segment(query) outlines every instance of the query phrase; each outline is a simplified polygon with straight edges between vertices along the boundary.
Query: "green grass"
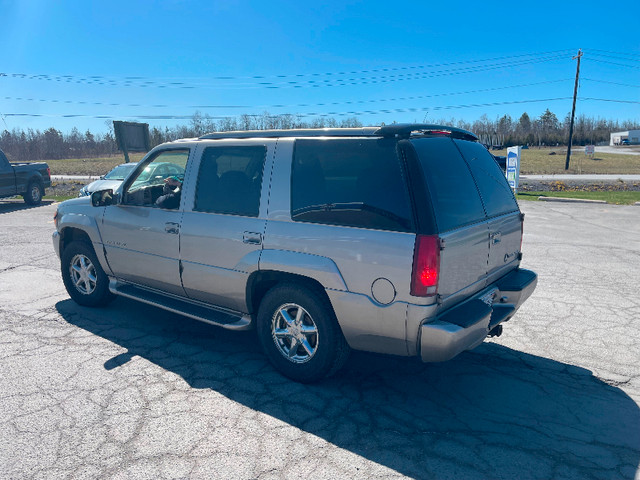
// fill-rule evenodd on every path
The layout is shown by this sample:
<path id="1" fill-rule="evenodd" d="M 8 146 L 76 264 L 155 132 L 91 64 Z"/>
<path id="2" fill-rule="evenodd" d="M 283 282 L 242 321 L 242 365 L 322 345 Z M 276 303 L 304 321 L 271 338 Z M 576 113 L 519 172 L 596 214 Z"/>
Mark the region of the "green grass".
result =
<path id="1" fill-rule="evenodd" d="M 103 175 L 119 164 L 125 163 L 124 155 L 115 155 L 115 156 L 92 158 L 70 159 L 47 160 L 52 175 L 85 175 L 98 176 Z M 144 153 L 134 153 L 129 155 L 131 162 L 136 162 L 142 159 Z"/>
<path id="2" fill-rule="evenodd" d="M 640 155 L 617 154 L 611 153 L 596 153 L 595 158 L 588 157 L 582 152 L 572 151 L 569 170 L 564 170 L 565 166 L 567 147 L 550 147 L 534 148 L 521 150 L 521 174 L 640 174 Z M 506 150 L 491 151 L 496 155 L 508 155 Z"/>
<path id="3" fill-rule="evenodd" d="M 578 191 L 540 191 L 534 192 L 519 193 L 517 196 L 518 200 L 532 200 L 537 201 L 540 196 L 583 199 L 598 200 L 605 200 L 607 203 L 629 205 L 640 201 L 640 191 L 600 191 L 596 192 Z"/>

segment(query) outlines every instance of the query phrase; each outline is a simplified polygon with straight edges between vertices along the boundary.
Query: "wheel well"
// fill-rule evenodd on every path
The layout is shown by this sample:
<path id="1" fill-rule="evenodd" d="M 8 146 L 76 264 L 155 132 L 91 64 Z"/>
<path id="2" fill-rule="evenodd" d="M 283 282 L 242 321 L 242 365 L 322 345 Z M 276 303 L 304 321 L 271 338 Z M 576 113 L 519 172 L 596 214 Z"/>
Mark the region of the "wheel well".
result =
<path id="1" fill-rule="evenodd" d="M 42 178 L 36 175 L 30 177 L 27 183 L 27 185 L 34 183 L 41 185 L 43 184 L 43 182 Z"/>
<path id="2" fill-rule="evenodd" d="M 68 227 L 63 229 L 61 233 L 61 237 L 60 252 L 63 252 L 70 243 L 74 241 L 81 241 L 87 243 L 92 249 L 93 247 L 91 240 L 87 233 L 82 230 L 76 228 Z"/>
<path id="3" fill-rule="evenodd" d="M 321 295 L 327 302 L 331 306 L 330 300 L 323 286 L 316 280 L 309 277 L 284 272 L 272 271 L 260 271 L 255 272 L 251 275 L 247 284 L 247 302 L 252 314 L 256 313 L 263 298 L 269 290 L 278 284 L 283 283 L 293 283 L 310 289 Z"/>

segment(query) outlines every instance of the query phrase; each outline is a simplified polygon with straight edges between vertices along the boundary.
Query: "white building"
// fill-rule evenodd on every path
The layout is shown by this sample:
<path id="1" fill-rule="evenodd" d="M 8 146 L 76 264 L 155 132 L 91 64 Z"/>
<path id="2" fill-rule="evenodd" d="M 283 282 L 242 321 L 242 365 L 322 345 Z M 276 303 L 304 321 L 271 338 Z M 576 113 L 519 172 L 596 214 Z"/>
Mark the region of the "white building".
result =
<path id="1" fill-rule="evenodd" d="M 611 133 L 610 138 L 610 146 L 616 145 L 620 145 L 624 139 L 629 140 L 629 144 L 640 144 L 640 130 L 631 130 L 627 131 Z"/>

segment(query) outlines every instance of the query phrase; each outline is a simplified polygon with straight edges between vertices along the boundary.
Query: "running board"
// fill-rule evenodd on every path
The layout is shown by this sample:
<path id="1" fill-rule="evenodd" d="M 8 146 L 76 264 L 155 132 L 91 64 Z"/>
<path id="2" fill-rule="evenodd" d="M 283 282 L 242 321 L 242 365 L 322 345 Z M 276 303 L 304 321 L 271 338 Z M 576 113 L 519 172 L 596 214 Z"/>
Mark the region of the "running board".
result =
<path id="1" fill-rule="evenodd" d="M 252 323 L 250 315 L 214 307 L 185 299 L 172 295 L 155 291 L 132 284 L 110 279 L 109 289 L 112 293 L 148 304 L 165 310 L 216 326 L 231 330 L 248 330 L 252 328 Z"/>

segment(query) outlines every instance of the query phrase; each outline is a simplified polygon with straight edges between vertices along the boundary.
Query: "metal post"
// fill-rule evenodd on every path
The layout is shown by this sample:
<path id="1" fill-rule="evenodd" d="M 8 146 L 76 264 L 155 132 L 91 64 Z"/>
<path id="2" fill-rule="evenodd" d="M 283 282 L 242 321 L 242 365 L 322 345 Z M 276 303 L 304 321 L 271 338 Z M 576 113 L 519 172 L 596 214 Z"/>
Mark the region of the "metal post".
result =
<path id="1" fill-rule="evenodd" d="M 580 48 L 577 55 L 571 59 L 577 59 L 577 66 L 574 90 L 573 102 L 569 134 L 567 153 L 565 165 L 565 170 L 569 169 L 572 141 L 574 122 L 575 111 L 577 94 L 579 79 L 580 64 L 581 58 L 583 54 Z"/>

